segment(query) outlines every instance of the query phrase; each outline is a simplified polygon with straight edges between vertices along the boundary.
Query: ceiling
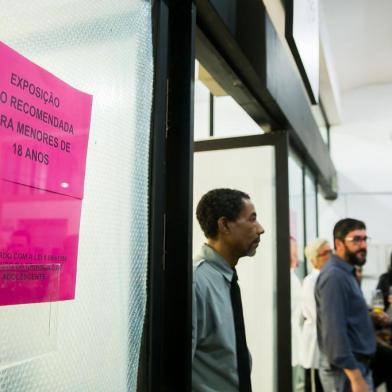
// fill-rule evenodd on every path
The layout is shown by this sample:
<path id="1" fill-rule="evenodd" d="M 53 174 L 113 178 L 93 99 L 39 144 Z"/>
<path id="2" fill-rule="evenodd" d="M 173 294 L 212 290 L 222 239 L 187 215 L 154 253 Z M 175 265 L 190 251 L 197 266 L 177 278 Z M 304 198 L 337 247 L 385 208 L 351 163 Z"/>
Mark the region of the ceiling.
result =
<path id="1" fill-rule="evenodd" d="M 325 26 L 329 36 L 333 60 L 341 93 L 373 84 L 392 83 L 392 24 L 390 20 L 392 13 L 392 0 L 320 0 L 321 14 L 325 21 Z"/>
<path id="2" fill-rule="evenodd" d="M 340 114 L 332 123 L 332 154 L 334 162 L 340 174 L 340 191 L 353 192 L 364 192 L 375 191 L 390 192 L 389 182 L 384 178 L 390 178 L 392 163 L 390 151 L 392 139 L 392 30 L 391 16 L 392 12 L 392 0 L 320 0 L 320 16 L 327 35 L 332 67 L 337 81 L 338 96 L 334 98 Z"/>

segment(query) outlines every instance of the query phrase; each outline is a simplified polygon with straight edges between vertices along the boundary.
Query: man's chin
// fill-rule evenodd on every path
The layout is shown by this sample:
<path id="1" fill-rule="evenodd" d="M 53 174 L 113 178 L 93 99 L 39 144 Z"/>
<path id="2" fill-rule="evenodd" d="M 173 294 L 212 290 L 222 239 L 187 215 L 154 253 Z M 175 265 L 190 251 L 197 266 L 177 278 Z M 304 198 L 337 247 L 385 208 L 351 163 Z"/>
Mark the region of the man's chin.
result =
<path id="1" fill-rule="evenodd" d="M 362 267 L 366 262 L 366 255 L 363 255 L 351 254 L 349 258 L 349 260 L 350 264 Z"/>
<path id="2" fill-rule="evenodd" d="M 358 267 L 362 267 L 366 262 L 366 258 L 364 259 L 357 258 L 356 261 L 355 265 L 360 266 Z"/>
<path id="3" fill-rule="evenodd" d="M 256 255 L 256 248 L 253 248 L 249 250 L 247 254 L 248 257 L 252 257 Z"/>

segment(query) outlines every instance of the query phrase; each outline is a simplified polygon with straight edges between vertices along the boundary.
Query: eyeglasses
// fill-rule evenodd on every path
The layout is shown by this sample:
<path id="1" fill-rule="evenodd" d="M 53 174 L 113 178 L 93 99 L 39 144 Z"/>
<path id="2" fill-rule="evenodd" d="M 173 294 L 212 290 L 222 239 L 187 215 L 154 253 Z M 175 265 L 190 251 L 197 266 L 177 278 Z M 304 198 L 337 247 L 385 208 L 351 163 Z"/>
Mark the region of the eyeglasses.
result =
<path id="1" fill-rule="evenodd" d="M 329 250 L 326 250 L 323 252 L 317 255 L 317 257 L 323 257 L 328 256 L 332 254 L 332 250 L 331 249 L 327 249 Z"/>
<path id="2" fill-rule="evenodd" d="M 346 237 L 345 240 L 352 242 L 355 244 L 360 244 L 362 242 L 369 243 L 371 240 L 371 238 L 367 236 L 355 236 L 353 237 Z"/>

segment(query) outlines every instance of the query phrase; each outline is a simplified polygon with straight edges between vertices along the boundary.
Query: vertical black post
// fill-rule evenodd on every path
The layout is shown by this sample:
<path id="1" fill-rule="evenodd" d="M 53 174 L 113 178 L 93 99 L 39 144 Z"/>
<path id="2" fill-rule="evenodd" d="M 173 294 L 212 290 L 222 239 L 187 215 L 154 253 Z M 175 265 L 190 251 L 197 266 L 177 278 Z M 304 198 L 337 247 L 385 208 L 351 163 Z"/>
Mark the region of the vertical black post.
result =
<path id="1" fill-rule="evenodd" d="M 193 191 L 193 117 L 194 95 L 195 33 L 196 15 L 195 6 L 191 0 L 171 0 L 169 4 L 169 46 L 170 50 L 169 63 L 167 122 L 167 155 L 166 192 L 167 202 L 166 225 L 166 242 L 164 307 L 165 311 L 163 353 L 163 361 L 162 365 L 164 381 L 160 390 L 171 392 L 183 392 L 190 391 L 191 383 L 192 285 L 192 213 Z"/>
<path id="2" fill-rule="evenodd" d="M 289 216 L 289 196 L 288 147 L 288 132 L 282 131 L 274 133 L 278 137 L 276 145 L 275 165 L 276 169 L 276 210 L 277 250 L 276 282 L 277 286 L 277 318 L 276 322 L 277 328 L 277 367 L 275 376 L 277 383 L 275 391 L 284 392 L 291 392 L 292 388 L 291 345 L 291 332 L 290 273 L 289 263 L 290 261 L 290 246 L 289 239 L 290 235 Z"/>
<path id="3" fill-rule="evenodd" d="M 212 137 L 214 136 L 214 96 L 211 92 L 209 98 L 209 136 Z"/>
<path id="4" fill-rule="evenodd" d="M 164 332 L 163 328 L 164 320 L 163 298 L 164 288 L 164 274 L 163 267 L 164 263 L 165 245 L 164 240 L 165 236 L 166 192 L 166 124 L 168 64 L 169 28 L 169 11 L 165 0 L 156 0 L 153 5 L 152 18 L 154 53 L 154 92 L 152 116 L 150 186 L 150 224 L 149 247 L 149 275 L 148 284 L 147 319 L 145 331 L 146 345 L 141 357 L 143 361 L 138 368 L 148 368 L 141 375 L 139 371 L 138 392 L 148 391 L 152 392 L 159 391 L 162 384 L 163 370 L 161 365 L 164 360 L 162 343 L 164 339 Z"/>
<path id="5" fill-rule="evenodd" d="M 330 131 L 330 127 L 328 124 L 327 129 L 327 138 L 328 150 L 331 151 L 331 140 Z"/>

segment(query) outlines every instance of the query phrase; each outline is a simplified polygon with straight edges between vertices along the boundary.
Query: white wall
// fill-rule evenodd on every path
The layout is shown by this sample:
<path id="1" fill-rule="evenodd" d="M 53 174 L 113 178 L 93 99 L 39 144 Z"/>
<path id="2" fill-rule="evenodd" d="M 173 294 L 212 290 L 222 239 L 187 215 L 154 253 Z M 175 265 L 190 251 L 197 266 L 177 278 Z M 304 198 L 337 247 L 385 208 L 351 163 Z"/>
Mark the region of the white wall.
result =
<path id="1" fill-rule="evenodd" d="M 392 85 L 374 85 L 352 90 L 342 96 L 342 111 L 343 119 L 342 124 L 331 128 L 331 149 L 332 157 L 338 173 L 339 195 L 337 201 L 329 202 L 319 198 L 320 235 L 332 240 L 332 229 L 337 220 L 346 217 L 351 217 L 364 220 L 367 226 L 368 234 L 373 239 L 369 247 L 367 264 L 364 269 L 365 277 L 363 283 L 363 289 L 368 300 L 377 283 L 378 276 L 384 272 L 389 261 L 389 253 L 392 246 L 392 187 L 392 110 Z"/>

